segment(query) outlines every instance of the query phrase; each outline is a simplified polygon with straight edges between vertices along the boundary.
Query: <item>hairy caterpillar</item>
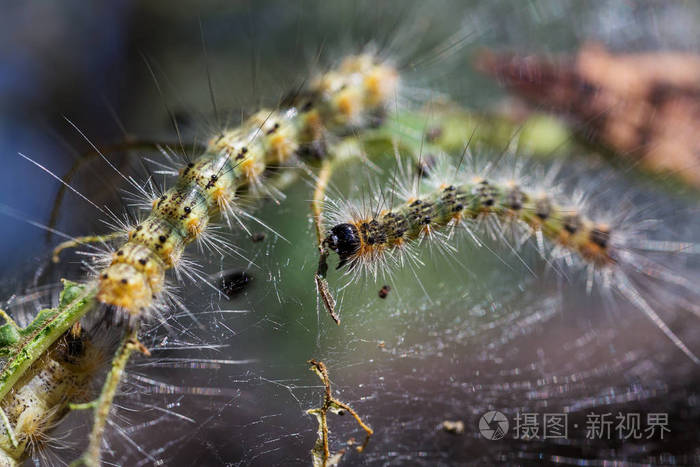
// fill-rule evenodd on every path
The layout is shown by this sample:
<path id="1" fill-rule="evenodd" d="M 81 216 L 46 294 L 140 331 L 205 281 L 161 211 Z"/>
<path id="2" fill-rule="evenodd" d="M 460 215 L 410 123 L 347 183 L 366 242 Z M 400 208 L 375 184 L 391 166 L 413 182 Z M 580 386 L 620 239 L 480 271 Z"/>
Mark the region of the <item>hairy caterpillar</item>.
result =
<path id="1" fill-rule="evenodd" d="M 178 267 L 185 245 L 199 239 L 206 241 L 205 233 L 211 216 L 221 211 L 230 226 L 232 217 L 240 222 L 235 200 L 236 192 L 247 185 L 260 189 L 262 173 L 271 165 L 285 165 L 299 150 L 324 153 L 329 131 L 346 132 L 369 124 L 384 112 L 388 102 L 394 95 L 398 77 L 394 69 L 377 62 L 372 55 L 360 55 L 346 58 L 338 70 L 329 72 L 313 81 L 307 95 L 301 97 L 300 104 L 283 110 L 261 110 L 251 117 L 239 128 L 225 131 L 211 140 L 204 154 L 181 169 L 175 186 L 153 201 L 151 216 L 128 232 L 128 241 L 113 254 L 110 264 L 100 272 L 97 298 L 100 302 L 118 307 L 133 316 L 142 314 L 157 301 L 164 288 L 164 274 L 167 269 Z"/>
<path id="2" fill-rule="evenodd" d="M 182 437 L 181 424 L 192 423 L 190 418 L 166 407 L 179 397 L 228 398 L 237 396 L 236 389 L 213 386 L 184 385 L 182 380 L 165 378 L 152 370 L 145 378 L 140 367 L 167 368 L 167 374 L 187 372 L 187 364 L 174 357 L 187 349 L 189 362 L 200 360 L 192 369 L 191 378 L 208 369 L 241 364 L 247 361 L 216 358 L 195 358 L 198 354 L 205 357 L 207 349 L 219 348 L 211 338 L 203 341 L 197 338 L 196 330 L 184 328 L 187 319 L 177 318 L 163 336 L 156 327 L 140 330 L 137 325 L 123 337 L 117 346 L 122 329 L 112 323 L 110 316 L 94 314 L 94 301 L 85 299 L 85 285 L 64 281 L 63 286 L 53 285 L 30 291 L 25 296 L 15 297 L 9 305 L 18 322 L 13 322 L 5 313 L 8 323 L 0 327 L 2 363 L 0 378 L 1 408 L 6 409 L 7 420 L 3 425 L 2 446 L 6 448 L 8 462 L 30 458 L 35 462 L 52 464 L 75 459 L 85 449 L 83 439 L 89 432 L 92 409 L 109 411 L 111 404 L 104 404 L 100 399 L 114 397 L 113 404 L 119 406 L 119 428 L 113 418 L 95 417 L 98 422 L 104 421 L 111 430 L 90 444 L 91 449 L 108 446 L 142 424 L 159 427 L 163 433 L 170 431 L 174 440 Z M 144 363 L 130 357 L 133 351 L 148 352 L 140 342 L 145 342 L 154 355 Z M 124 422 L 130 413 L 149 414 L 143 421 Z M 127 460 L 130 452 L 117 453 L 119 462 L 130 464 L 142 459 Z M 46 302 L 54 304 L 37 314 L 31 308 Z M 106 372 L 111 381 L 104 382 L 101 396 L 99 387 Z M 176 331 L 185 331 L 189 337 L 185 340 L 177 337 Z M 73 323 L 67 331 L 62 332 L 63 326 Z M 173 345 L 167 345 L 168 338 L 174 339 Z M 209 324 L 216 325 L 218 319 L 212 319 Z M 80 462 L 91 463 L 87 456 Z M 154 461 L 151 454 L 144 459 Z M 172 358 L 162 358 L 169 352 Z M 51 337 L 55 333 L 60 333 L 58 338 Z"/>
<path id="3" fill-rule="evenodd" d="M 431 242 L 451 248 L 446 242 L 454 237 L 457 229 L 464 230 L 472 240 L 480 244 L 479 235 L 493 238 L 515 250 L 534 237 L 542 257 L 585 268 L 587 289 L 591 290 L 594 282 L 619 294 L 641 311 L 682 351 L 697 365 L 700 360 L 661 319 L 643 295 L 653 286 L 669 289 L 679 287 L 687 293 L 693 292 L 692 280 L 649 256 L 655 252 L 666 254 L 666 262 L 676 254 L 695 252 L 695 244 L 687 242 L 651 241 L 639 226 L 651 223 L 652 219 L 634 219 L 628 208 L 618 214 L 592 209 L 594 196 L 579 189 L 579 195 L 572 196 L 555 183 L 556 171 L 540 178 L 529 174 L 527 164 L 504 168 L 504 160 L 489 161 L 479 168 L 470 155 L 456 167 L 441 159 L 427 178 L 403 178 L 387 194 L 385 190 L 374 196 L 369 205 L 333 200 L 327 202 L 327 233 L 321 245 L 338 254 L 338 269 L 345 267 L 352 281 L 362 276 L 390 273 L 393 267 L 416 263 L 412 250 L 421 242 Z M 688 302 L 680 305 L 694 310 L 694 305 Z M 515 164 L 506 157 L 506 163 Z"/>
<path id="4" fill-rule="evenodd" d="M 7 369 L 29 361 L 24 355 L 33 353 L 31 347 L 36 345 L 34 334 L 49 329 L 41 323 L 54 320 L 73 304 L 73 300 L 79 295 L 74 285 L 68 284 L 61 296 L 61 302 L 57 308 L 44 310 L 31 326 L 21 329 L 12 320 L 1 327 L 2 343 L 0 351 L 8 360 L 2 374 L 3 396 L 0 408 L 3 421 L 0 439 L 0 465 L 7 466 L 19 465 L 30 456 L 39 458 L 52 441 L 49 431 L 53 429 L 69 411 L 69 405 L 88 402 L 93 393 L 94 381 L 105 360 L 104 347 L 95 342 L 96 336 L 83 330 L 77 322 L 70 330 L 63 333 L 22 372 L 12 384 L 8 384 L 15 376 Z"/>

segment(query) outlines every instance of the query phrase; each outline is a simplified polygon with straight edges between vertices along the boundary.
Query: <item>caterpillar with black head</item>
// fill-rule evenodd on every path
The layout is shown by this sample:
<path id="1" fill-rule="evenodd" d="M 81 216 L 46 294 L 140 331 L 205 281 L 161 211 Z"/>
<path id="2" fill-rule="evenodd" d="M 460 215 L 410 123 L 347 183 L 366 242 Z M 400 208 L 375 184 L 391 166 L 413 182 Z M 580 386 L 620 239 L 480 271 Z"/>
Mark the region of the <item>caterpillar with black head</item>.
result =
<path id="1" fill-rule="evenodd" d="M 700 360 L 662 320 L 650 305 L 647 294 L 657 285 L 662 291 L 681 287 L 687 293 L 695 294 L 692 280 L 684 276 L 682 266 L 674 270 L 679 254 L 697 252 L 695 243 L 653 240 L 643 228 L 654 223 L 655 219 L 629 215 L 629 205 L 615 211 L 602 209 L 593 201 L 596 187 L 588 181 L 578 187 L 567 187 L 556 181 L 556 169 L 543 176 L 535 167 L 507 157 L 488 162 L 481 167 L 469 155 L 469 161 L 462 160 L 456 169 L 442 156 L 428 176 L 406 176 L 407 170 L 401 169 L 403 180 L 394 180 L 394 186 L 375 195 L 371 204 L 332 199 L 326 201 L 326 234 L 321 246 L 339 255 L 337 269 L 344 268 L 352 283 L 360 278 L 390 275 L 393 268 L 416 263 L 415 249 L 425 242 L 436 243 L 452 254 L 453 246 L 448 243 L 459 229 L 466 231 L 469 239 L 483 245 L 483 237 L 490 237 L 514 250 L 534 237 L 541 256 L 560 271 L 580 267 L 587 271 L 586 287 L 590 291 L 596 282 L 620 295 L 649 317 L 660 330 L 694 362 L 700 364 Z M 657 262 L 649 256 L 657 253 L 664 255 L 665 262 Z M 694 306 L 687 301 L 681 305 L 686 308 Z"/>

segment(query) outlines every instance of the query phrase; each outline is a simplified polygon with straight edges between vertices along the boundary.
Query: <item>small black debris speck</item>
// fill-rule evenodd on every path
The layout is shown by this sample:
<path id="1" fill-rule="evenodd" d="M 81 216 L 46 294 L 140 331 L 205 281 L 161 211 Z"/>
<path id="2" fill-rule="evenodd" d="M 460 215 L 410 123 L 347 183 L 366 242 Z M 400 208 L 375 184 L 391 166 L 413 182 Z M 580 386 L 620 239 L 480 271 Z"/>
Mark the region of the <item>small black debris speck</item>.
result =
<path id="1" fill-rule="evenodd" d="M 221 291 L 231 299 L 232 298 L 241 293 L 248 287 L 253 280 L 253 276 L 244 271 L 234 271 L 223 276 L 220 280 L 219 286 Z"/>
<path id="2" fill-rule="evenodd" d="M 385 285 L 379 290 L 378 294 L 379 298 L 384 299 L 386 299 L 391 289 L 391 288 L 389 285 Z"/>

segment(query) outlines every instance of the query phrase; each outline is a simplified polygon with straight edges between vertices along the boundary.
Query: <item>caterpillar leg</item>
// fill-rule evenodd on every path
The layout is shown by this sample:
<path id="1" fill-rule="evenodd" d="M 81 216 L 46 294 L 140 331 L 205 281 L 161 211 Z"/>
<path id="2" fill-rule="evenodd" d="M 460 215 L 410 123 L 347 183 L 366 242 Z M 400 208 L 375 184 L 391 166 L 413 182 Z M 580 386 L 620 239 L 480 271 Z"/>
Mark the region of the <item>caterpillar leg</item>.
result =
<path id="1" fill-rule="evenodd" d="M 113 358 L 111 368 L 108 374 L 98 399 L 91 403 L 85 404 L 85 409 L 94 404 L 95 408 L 93 427 L 89 439 L 89 445 L 82 457 L 71 465 L 84 465 L 92 467 L 99 467 L 101 456 L 101 447 L 105 428 L 116 392 L 119 387 L 127 363 L 133 351 L 136 350 L 149 356 L 148 350 L 138 340 L 138 334 L 140 326 L 136 324 L 123 338 Z"/>
<path id="2" fill-rule="evenodd" d="M 362 429 L 366 432 L 366 436 L 365 440 L 361 446 L 357 447 L 357 452 L 362 452 L 366 446 L 370 438 L 374 433 L 373 429 L 363 422 L 360 416 L 349 406 L 333 397 L 328 372 L 325 363 L 312 359 L 307 362 L 311 365 L 310 370 L 316 373 L 323 383 L 325 390 L 323 403 L 321 407 L 308 410 L 307 414 L 316 416 L 319 422 L 318 440 L 312 452 L 313 462 L 314 467 L 324 467 L 337 464 L 343 453 L 342 451 L 331 457 L 328 438 L 327 412 L 330 410 L 341 415 L 346 412 L 353 416 Z"/>
<path id="3" fill-rule="evenodd" d="M 110 241 L 124 235 L 120 232 L 115 232 L 110 234 L 78 237 L 74 239 L 62 242 L 53 250 L 52 259 L 53 263 L 58 263 L 60 260 L 59 255 L 63 250 L 76 247 L 84 244 Z"/>

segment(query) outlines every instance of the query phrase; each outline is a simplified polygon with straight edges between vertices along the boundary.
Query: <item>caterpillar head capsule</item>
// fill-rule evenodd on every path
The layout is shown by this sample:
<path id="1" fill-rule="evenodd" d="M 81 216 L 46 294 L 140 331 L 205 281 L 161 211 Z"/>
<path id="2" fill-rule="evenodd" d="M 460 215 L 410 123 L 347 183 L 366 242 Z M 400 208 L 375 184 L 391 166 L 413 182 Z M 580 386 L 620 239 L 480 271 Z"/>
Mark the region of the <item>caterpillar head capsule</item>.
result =
<path id="1" fill-rule="evenodd" d="M 345 265 L 360 249 L 361 242 L 358 230 L 353 224 L 345 223 L 336 225 L 332 228 L 328 236 L 324 239 L 323 244 L 338 254 L 340 261 L 336 269 L 338 269 Z"/>
<path id="2" fill-rule="evenodd" d="M 135 315 L 140 313 L 151 305 L 153 292 L 145 276 L 129 264 L 121 263 L 117 263 L 112 265 L 103 271 L 99 278 L 99 289 L 97 297 L 100 302 L 126 309 L 130 314 Z"/>

